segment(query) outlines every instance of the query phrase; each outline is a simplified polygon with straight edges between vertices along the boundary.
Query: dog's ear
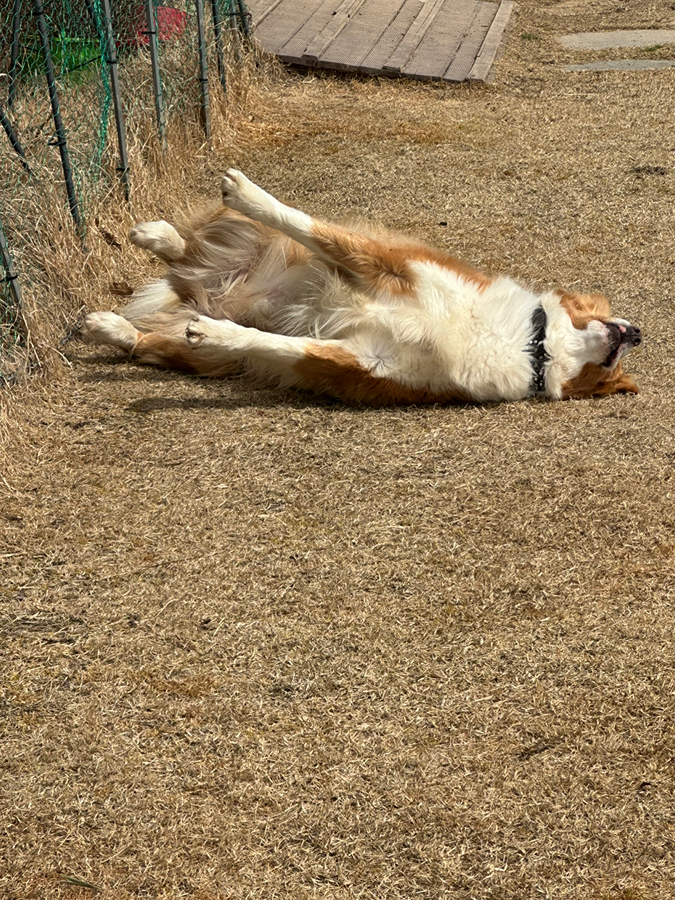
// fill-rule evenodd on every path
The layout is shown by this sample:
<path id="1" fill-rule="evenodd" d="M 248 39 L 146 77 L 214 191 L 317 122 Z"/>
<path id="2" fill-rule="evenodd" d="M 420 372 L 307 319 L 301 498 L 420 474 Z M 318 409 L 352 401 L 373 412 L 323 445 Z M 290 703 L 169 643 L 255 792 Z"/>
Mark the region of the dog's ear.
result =
<path id="1" fill-rule="evenodd" d="M 619 376 L 612 384 L 612 389 L 608 393 L 617 393 L 617 392 L 638 394 L 639 390 L 632 376 L 621 372 Z"/>
<path id="2" fill-rule="evenodd" d="M 604 379 L 601 388 L 601 394 L 628 393 L 639 393 L 639 389 L 631 376 L 623 372 L 622 364 L 620 361 L 608 377 Z"/>
<path id="3" fill-rule="evenodd" d="M 577 377 L 562 385 L 564 399 L 578 399 L 610 395 L 616 393 L 639 393 L 639 389 L 631 376 L 624 373 L 620 362 L 609 374 L 602 366 L 588 363 Z"/>

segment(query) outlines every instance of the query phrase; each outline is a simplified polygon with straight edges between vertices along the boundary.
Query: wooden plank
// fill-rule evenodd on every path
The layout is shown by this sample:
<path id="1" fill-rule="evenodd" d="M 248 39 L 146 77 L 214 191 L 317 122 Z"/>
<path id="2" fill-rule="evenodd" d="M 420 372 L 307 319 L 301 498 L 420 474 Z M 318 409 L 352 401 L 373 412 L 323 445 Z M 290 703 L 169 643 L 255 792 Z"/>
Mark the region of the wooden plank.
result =
<path id="1" fill-rule="evenodd" d="M 258 25 L 284 0 L 263 0 L 263 2 L 259 2 L 254 5 L 248 4 L 248 8 L 252 16 L 252 26 L 257 29 Z"/>
<path id="2" fill-rule="evenodd" d="M 497 56 L 515 4 L 512 0 L 502 0 L 499 4 L 482 0 L 250 0 L 258 40 L 266 50 L 277 55 L 283 62 L 390 76 L 401 74 L 414 78 L 441 78 L 447 81 L 486 80 Z"/>
<path id="3" fill-rule="evenodd" d="M 404 0 L 370 0 L 363 4 L 346 26 L 322 55 L 319 65 L 340 70 L 356 70 L 374 48 L 387 29 L 392 23 L 403 6 Z"/>
<path id="4" fill-rule="evenodd" d="M 272 54 L 278 54 L 281 49 L 297 31 L 305 25 L 308 13 L 306 4 L 297 0 L 282 0 L 279 4 L 272 7 L 256 29 L 256 37 L 265 49 Z"/>
<path id="5" fill-rule="evenodd" d="M 502 1 L 475 62 L 468 76 L 468 80 L 476 80 L 485 81 L 489 75 L 490 69 L 496 57 L 515 4 L 512 0 L 502 0 Z"/>
<path id="6" fill-rule="evenodd" d="M 363 4 L 365 0 L 343 0 L 324 28 L 313 39 L 308 45 L 301 61 L 310 65 L 315 65 L 317 61 L 324 53 L 330 45 L 340 34 L 349 23 L 352 17 L 356 14 Z"/>
<path id="7" fill-rule="evenodd" d="M 498 9 L 498 3 L 483 2 L 481 3 L 462 43 L 455 54 L 447 70 L 442 79 L 450 82 L 460 82 L 466 79 L 474 63 Z"/>
<path id="8" fill-rule="evenodd" d="M 372 48 L 362 60 L 358 67 L 358 71 L 364 74 L 392 74 L 384 72 L 384 65 L 406 34 L 410 27 L 425 5 L 424 0 L 404 0 L 395 17 Z"/>
<path id="9" fill-rule="evenodd" d="M 435 17 L 431 26 L 406 64 L 401 70 L 401 74 L 420 79 L 436 78 L 440 79 L 444 74 L 467 32 L 479 6 L 478 0 L 445 0 Z"/>
<path id="10" fill-rule="evenodd" d="M 299 27 L 295 28 L 285 43 L 277 50 L 277 54 L 282 61 L 291 63 L 300 64 L 308 45 L 324 28 L 340 5 L 341 0 L 288 0 L 284 0 L 284 8 L 287 1 L 294 4 L 302 14 L 303 20 Z"/>
<path id="11" fill-rule="evenodd" d="M 403 39 L 383 66 L 384 73 L 399 73 L 415 50 L 433 21 L 436 14 L 443 4 L 444 0 L 425 0 L 423 7 L 408 30 Z"/>

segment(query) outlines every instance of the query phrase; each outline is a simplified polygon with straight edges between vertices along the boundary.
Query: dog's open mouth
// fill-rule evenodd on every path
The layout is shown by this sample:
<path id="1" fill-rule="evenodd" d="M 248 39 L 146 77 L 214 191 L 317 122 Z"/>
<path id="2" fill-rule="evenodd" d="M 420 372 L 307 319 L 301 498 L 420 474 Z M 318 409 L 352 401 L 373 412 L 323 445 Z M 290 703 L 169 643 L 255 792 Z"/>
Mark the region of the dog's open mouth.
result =
<path id="1" fill-rule="evenodd" d="M 625 325 L 613 322 L 606 322 L 605 324 L 609 333 L 609 353 L 603 365 L 605 368 L 613 368 L 621 358 L 634 347 L 640 344 L 642 340 L 641 336 L 640 329 L 628 324 Z"/>

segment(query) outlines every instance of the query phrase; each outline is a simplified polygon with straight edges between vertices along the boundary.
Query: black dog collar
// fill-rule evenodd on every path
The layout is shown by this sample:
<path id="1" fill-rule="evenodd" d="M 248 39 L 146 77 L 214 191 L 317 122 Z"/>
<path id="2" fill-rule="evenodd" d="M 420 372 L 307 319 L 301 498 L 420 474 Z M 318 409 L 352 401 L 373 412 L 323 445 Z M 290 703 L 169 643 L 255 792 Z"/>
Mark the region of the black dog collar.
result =
<path id="1" fill-rule="evenodd" d="M 532 359 L 532 377 L 529 388 L 529 395 L 534 396 L 544 396 L 546 392 L 545 369 L 546 364 L 551 358 L 544 345 L 546 337 L 547 316 L 542 306 L 538 306 L 532 314 L 531 323 L 533 337 L 526 343 L 526 348 Z"/>

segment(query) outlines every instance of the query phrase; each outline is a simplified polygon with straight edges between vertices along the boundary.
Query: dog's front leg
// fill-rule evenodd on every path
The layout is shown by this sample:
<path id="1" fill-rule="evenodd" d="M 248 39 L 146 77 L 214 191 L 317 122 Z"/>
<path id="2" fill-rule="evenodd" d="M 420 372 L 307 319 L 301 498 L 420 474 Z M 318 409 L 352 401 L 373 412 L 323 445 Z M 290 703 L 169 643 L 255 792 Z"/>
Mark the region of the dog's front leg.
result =
<path id="1" fill-rule="evenodd" d="M 355 279 L 359 287 L 365 290 L 386 291 L 396 294 L 411 294 L 414 290 L 414 279 L 408 255 L 401 252 L 401 246 L 392 246 L 384 239 L 375 239 L 332 224 L 312 219 L 309 215 L 285 205 L 253 183 L 240 172 L 231 168 L 223 178 L 221 186 L 224 205 L 281 232 L 306 247 L 322 260 Z"/>
<path id="2" fill-rule="evenodd" d="M 250 362 L 260 361 L 266 369 L 277 371 L 281 374 L 287 374 L 297 362 L 304 358 L 308 345 L 316 343 L 339 346 L 339 341 L 314 341 L 308 338 L 292 337 L 261 331 L 255 328 L 242 326 L 230 320 L 224 319 L 215 319 L 205 316 L 195 316 L 189 323 L 186 329 L 185 336 L 191 349 L 204 356 L 228 356 Z"/>
<path id="3" fill-rule="evenodd" d="M 362 401 L 377 404 L 395 402 L 385 379 L 376 378 L 347 342 L 284 336 L 241 326 L 229 320 L 216 320 L 200 315 L 191 321 L 186 330 L 186 339 L 195 356 L 205 358 L 199 371 L 205 372 L 208 359 L 219 360 L 230 358 L 243 360 L 248 368 L 264 376 L 272 376 L 287 387 L 300 387 L 348 401 Z"/>

